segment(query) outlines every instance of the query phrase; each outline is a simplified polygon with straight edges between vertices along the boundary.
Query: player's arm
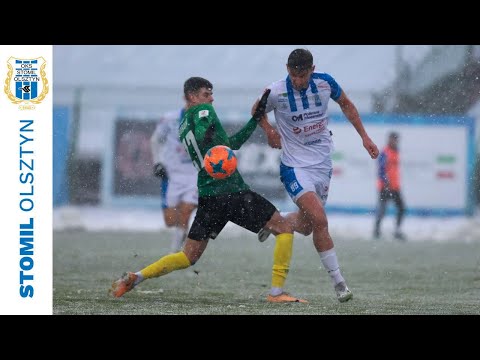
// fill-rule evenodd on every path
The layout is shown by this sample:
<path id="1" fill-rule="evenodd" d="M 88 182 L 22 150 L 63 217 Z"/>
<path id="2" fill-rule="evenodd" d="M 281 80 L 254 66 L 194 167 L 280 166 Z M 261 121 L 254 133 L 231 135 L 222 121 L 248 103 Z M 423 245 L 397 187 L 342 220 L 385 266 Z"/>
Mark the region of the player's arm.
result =
<path id="1" fill-rule="evenodd" d="M 276 128 L 271 125 L 268 120 L 268 116 L 266 114 L 260 121 L 258 124 L 263 130 L 264 131 L 267 138 L 268 145 L 273 148 L 280 149 L 282 148 L 280 135 L 276 129 Z"/>
<path id="2" fill-rule="evenodd" d="M 260 120 L 258 124 L 262 129 L 264 131 L 267 138 L 268 145 L 273 148 L 281 149 L 282 148 L 280 135 L 276 129 L 269 123 L 267 114 L 268 104 L 268 100 L 265 107 L 265 114 Z M 251 111 L 252 117 L 256 110 L 260 100 L 260 98 L 255 101 L 252 107 Z"/>
<path id="3" fill-rule="evenodd" d="M 160 127 L 158 124 L 155 129 L 150 138 L 150 147 L 152 158 L 154 163 L 160 162 L 161 160 L 161 154 L 163 146 L 163 143 L 162 138 L 160 132 Z"/>
<path id="4" fill-rule="evenodd" d="M 379 151 L 375 143 L 371 140 L 366 131 L 364 127 L 357 109 L 351 100 L 347 96 L 344 91 L 341 91 L 341 95 L 335 100 L 339 105 L 342 111 L 347 118 L 354 127 L 362 139 L 364 148 L 365 148 L 373 160 L 378 157 Z"/>
<path id="5" fill-rule="evenodd" d="M 252 134 L 256 128 L 258 124 L 265 115 L 265 112 L 269 94 L 270 94 L 270 89 L 266 89 L 259 102 L 257 102 L 256 106 L 253 111 L 252 117 L 242 129 L 234 135 L 229 137 L 230 147 L 234 150 L 239 149 L 248 139 Z"/>
<path id="6" fill-rule="evenodd" d="M 252 117 L 247 123 L 244 127 L 235 134 L 229 137 L 230 147 L 233 150 L 238 150 L 250 137 L 256 128 L 258 123 L 257 120 L 256 120 Z"/>
<path id="7" fill-rule="evenodd" d="M 163 148 L 166 136 L 165 135 L 162 124 L 159 123 L 155 129 L 150 139 L 150 147 L 152 156 L 153 164 L 153 175 L 163 179 L 167 177 L 167 173 L 165 168 L 163 164 L 162 154 L 163 152 Z"/>

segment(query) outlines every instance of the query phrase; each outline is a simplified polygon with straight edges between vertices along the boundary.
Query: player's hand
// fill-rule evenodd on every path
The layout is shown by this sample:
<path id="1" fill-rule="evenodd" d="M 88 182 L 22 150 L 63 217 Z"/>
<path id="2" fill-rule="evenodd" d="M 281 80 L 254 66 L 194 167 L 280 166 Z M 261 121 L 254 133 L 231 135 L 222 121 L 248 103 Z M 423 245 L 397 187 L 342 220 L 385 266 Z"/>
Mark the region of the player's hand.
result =
<path id="1" fill-rule="evenodd" d="M 255 118 L 255 120 L 260 121 L 265 114 L 266 106 L 267 105 L 268 97 L 271 91 L 271 89 L 266 89 L 259 102 L 258 103 L 256 108 L 253 114 L 253 118 Z"/>
<path id="2" fill-rule="evenodd" d="M 258 123 L 258 125 L 262 128 L 266 135 L 268 143 L 269 146 L 273 148 L 280 149 L 282 148 L 281 143 L 281 139 L 280 135 L 276 129 L 269 123 L 267 115 L 265 114 Z"/>
<path id="3" fill-rule="evenodd" d="M 157 163 L 156 165 L 155 163 L 153 170 L 154 176 L 161 178 L 162 180 L 167 178 L 168 177 L 167 172 L 165 168 L 162 163 Z"/>
<path id="4" fill-rule="evenodd" d="M 372 159 L 376 159 L 378 157 L 379 153 L 378 147 L 376 145 L 368 136 L 363 139 L 363 145 L 371 157 Z"/>

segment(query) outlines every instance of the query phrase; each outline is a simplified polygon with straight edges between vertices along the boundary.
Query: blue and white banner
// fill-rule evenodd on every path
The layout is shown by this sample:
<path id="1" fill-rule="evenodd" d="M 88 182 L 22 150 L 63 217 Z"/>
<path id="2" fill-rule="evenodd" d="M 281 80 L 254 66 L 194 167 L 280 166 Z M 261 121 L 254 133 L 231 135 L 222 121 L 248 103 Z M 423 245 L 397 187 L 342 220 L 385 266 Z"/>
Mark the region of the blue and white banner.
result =
<path id="1" fill-rule="evenodd" d="M 0 144 L 2 144 L 2 155 L 0 183 L 1 215 L 3 219 L 0 246 L 0 274 L 2 274 L 2 286 L 0 300 L 0 314 L 29 315 L 52 315 L 52 153 L 53 45 L 0 45 L 0 76 L 3 86 L 0 95 Z"/>

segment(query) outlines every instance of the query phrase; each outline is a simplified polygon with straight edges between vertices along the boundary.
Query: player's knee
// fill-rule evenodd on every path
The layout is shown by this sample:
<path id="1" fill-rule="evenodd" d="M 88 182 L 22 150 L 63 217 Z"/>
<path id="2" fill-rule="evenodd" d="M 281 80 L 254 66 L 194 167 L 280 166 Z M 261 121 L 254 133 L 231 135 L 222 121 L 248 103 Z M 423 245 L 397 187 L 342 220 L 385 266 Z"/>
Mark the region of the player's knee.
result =
<path id="1" fill-rule="evenodd" d="M 291 223 L 287 221 L 283 221 L 285 222 L 281 222 L 278 227 L 278 233 L 293 233 L 294 231 L 293 227 Z"/>
<path id="2" fill-rule="evenodd" d="M 293 224 L 286 219 L 284 218 L 279 218 L 278 220 L 271 222 L 267 223 L 267 228 L 270 228 L 272 232 L 276 235 L 283 233 L 293 233 L 294 231 Z"/>
<path id="3" fill-rule="evenodd" d="M 313 231 L 313 230 L 312 226 L 306 226 L 308 227 L 303 227 L 299 229 L 298 228 L 298 232 L 296 229 L 294 230 L 305 236 L 309 236 Z"/>
<path id="4" fill-rule="evenodd" d="M 165 217 L 164 222 L 165 220 L 165 225 L 168 227 L 172 227 L 176 225 L 176 219 L 172 217 Z"/>

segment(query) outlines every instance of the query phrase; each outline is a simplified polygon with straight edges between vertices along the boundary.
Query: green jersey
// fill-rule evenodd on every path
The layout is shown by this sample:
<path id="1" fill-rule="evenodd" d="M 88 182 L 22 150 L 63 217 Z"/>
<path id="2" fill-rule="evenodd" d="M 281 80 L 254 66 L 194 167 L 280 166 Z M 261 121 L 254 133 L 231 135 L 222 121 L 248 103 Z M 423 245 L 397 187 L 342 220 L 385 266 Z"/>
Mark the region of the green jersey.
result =
<path id="1" fill-rule="evenodd" d="M 186 111 L 179 127 L 179 134 L 180 140 L 184 146 L 198 172 L 197 185 L 200 197 L 207 196 L 214 196 L 229 193 L 233 193 L 249 189 L 249 187 L 245 182 L 237 169 L 232 175 L 224 179 L 216 179 L 210 176 L 206 171 L 204 167 L 204 157 L 207 151 L 212 147 L 218 145 L 224 145 L 229 147 L 233 150 L 239 149 L 249 138 L 256 128 L 258 122 L 252 117 L 243 128 L 235 134 L 229 137 L 222 126 L 212 105 L 210 104 L 201 104 L 192 107 Z"/>

